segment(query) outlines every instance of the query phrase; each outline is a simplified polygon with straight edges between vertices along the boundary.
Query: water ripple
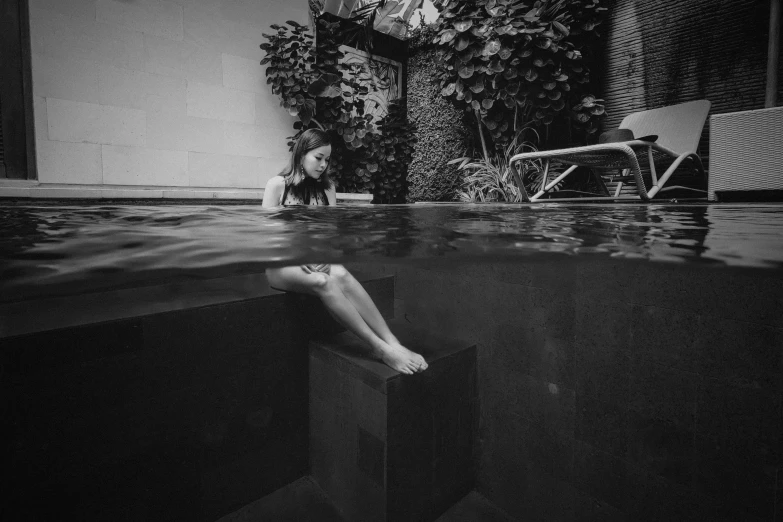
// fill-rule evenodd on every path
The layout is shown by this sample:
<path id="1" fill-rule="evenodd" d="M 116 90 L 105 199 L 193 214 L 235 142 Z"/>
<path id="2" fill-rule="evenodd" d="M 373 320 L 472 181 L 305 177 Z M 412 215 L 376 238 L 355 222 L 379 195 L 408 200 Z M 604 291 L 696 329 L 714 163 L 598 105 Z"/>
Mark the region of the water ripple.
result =
<path id="1" fill-rule="evenodd" d="M 783 265 L 783 205 L 635 204 L 586 205 L 547 203 L 533 206 L 505 205 L 433 204 L 262 209 L 251 205 L 201 206 L 194 205 L 63 207 L 39 206 L 12 206 L 0 209 L 0 274 L 4 295 L 29 286 L 73 282 L 104 284 L 175 274 L 205 277 L 235 271 L 260 271 L 267 267 L 308 262 L 390 261 L 442 258 L 455 263 L 465 260 L 536 259 L 544 255 L 567 256 L 606 256 L 681 263 L 689 262 L 723 266 L 743 266 L 780 269 Z"/>

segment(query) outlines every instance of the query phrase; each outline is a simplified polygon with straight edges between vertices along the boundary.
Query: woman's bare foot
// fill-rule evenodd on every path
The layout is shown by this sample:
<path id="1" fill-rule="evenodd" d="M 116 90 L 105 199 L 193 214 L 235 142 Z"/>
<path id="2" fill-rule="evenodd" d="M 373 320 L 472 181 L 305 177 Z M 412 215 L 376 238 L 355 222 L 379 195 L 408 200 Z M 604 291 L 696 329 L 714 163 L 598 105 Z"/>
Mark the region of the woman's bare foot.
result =
<path id="1" fill-rule="evenodd" d="M 379 349 L 377 355 L 386 365 L 399 372 L 411 375 L 411 374 L 425 370 L 428 366 L 424 358 L 420 355 L 407 349 L 399 343 L 391 344 L 383 343 L 386 345 Z"/>

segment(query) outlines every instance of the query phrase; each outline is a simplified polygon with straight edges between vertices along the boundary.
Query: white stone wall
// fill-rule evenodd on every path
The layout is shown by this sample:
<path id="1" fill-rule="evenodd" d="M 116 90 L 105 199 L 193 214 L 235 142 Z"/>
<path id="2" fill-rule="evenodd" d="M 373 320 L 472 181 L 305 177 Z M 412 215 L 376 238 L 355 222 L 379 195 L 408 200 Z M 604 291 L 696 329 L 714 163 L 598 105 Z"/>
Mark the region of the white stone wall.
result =
<path id="1" fill-rule="evenodd" d="M 255 190 L 256 197 L 268 179 L 282 169 L 289 157 L 285 138 L 292 134 L 292 119 L 267 87 L 262 65 L 261 32 L 270 32 L 270 24 L 293 20 L 307 24 L 307 0 L 30 0 L 30 15 L 34 102 L 39 186 L 102 188 L 103 196 L 142 195 L 141 189 L 157 189 L 161 195 L 197 196 L 205 189 Z"/>

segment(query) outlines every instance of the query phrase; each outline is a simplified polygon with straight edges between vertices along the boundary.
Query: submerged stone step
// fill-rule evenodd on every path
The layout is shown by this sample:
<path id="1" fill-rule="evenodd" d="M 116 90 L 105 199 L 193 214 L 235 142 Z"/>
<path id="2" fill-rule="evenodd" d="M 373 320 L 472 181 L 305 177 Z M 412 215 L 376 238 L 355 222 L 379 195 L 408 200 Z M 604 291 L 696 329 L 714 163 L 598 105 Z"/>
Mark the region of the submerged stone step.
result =
<path id="1" fill-rule="evenodd" d="M 310 458 L 311 474 L 346 519 L 351 522 L 433 521 L 472 490 L 475 476 L 474 453 L 477 447 L 478 407 L 476 353 L 475 345 L 443 338 L 411 327 L 404 322 L 392 321 L 390 327 L 404 345 L 424 356 L 430 366 L 426 371 L 411 376 L 400 374 L 378 361 L 369 359 L 363 343 L 352 334 L 345 332 L 310 342 Z"/>
<path id="2" fill-rule="evenodd" d="M 311 477 L 305 476 L 283 487 L 264 497 L 253 502 L 230 514 L 221 518 L 216 522 L 254 522 L 277 521 L 307 521 L 330 522 L 344 522 L 343 518 Z"/>

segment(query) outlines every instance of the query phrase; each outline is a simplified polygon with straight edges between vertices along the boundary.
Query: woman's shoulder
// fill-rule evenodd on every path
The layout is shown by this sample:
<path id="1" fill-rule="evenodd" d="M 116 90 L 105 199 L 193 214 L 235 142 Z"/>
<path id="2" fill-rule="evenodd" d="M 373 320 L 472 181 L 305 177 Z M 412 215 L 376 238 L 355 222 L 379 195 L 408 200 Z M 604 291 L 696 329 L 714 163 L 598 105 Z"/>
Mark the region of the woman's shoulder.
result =
<path id="1" fill-rule="evenodd" d="M 285 186 L 285 178 L 279 175 L 275 175 L 268 180 L 264 188 L 271 189 L 276 189 Z"/>

